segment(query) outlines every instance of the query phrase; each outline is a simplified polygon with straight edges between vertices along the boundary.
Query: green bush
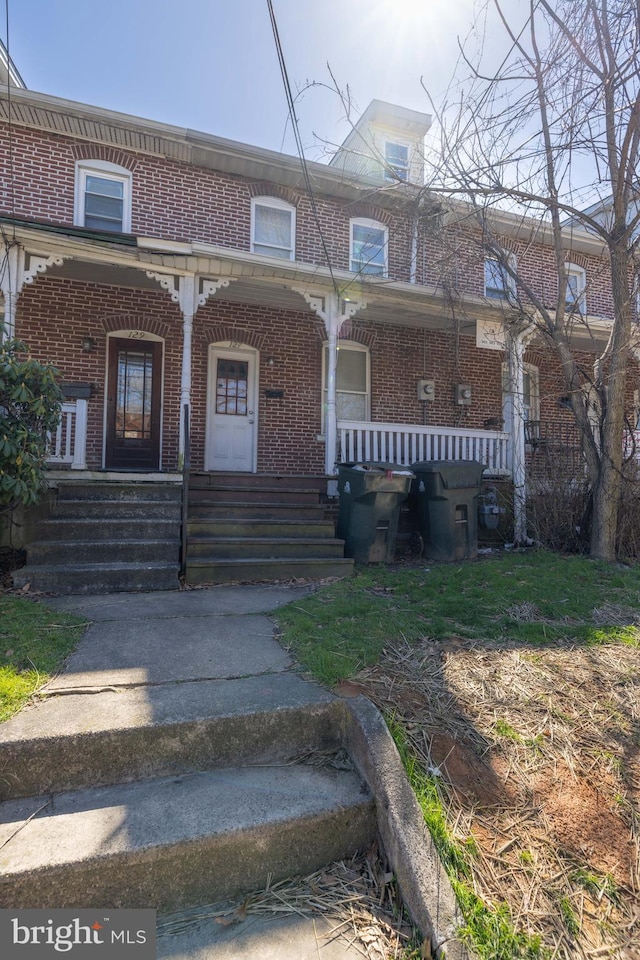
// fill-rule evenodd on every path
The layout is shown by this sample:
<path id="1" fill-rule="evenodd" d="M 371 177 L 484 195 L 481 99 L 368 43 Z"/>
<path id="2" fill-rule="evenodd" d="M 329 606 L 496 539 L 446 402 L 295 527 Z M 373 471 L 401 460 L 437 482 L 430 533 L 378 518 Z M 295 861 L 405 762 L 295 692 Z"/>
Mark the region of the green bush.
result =
<path id="1" fill-rule="evenodd" d="M 20 504 L 27 505 L 37 503 L 45 487 L 45 467 L 48 449 L 49 435 L 58 427 L 62 394 L 56 381 L 57 371 L 50 365 L 40 363 L 31 357 L 25 344 L 15 339 L 10 339 L 0 343 L 0 511 L 10 509 Z"/>

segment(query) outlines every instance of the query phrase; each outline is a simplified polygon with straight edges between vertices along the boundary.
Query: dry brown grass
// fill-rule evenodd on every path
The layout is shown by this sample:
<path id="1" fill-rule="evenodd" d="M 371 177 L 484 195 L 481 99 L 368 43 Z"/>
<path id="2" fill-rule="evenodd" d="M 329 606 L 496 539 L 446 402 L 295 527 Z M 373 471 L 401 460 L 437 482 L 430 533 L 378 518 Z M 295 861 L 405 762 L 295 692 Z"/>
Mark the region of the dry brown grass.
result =
<path id="1" fill-rule="evenodd" d="M 361 671 L 345 688 L 344 693 L 362 692 L 403 724 L 411 746 L 424 766 L 440 777 L 449 801 L 449 820 L 460 839 L 474 838 L 473 881 L 476 892 L 488 903 L 508 902 L 516 927 L 542 939 L 554 958 L 600 957 L 640 960 L 640 667 L 637 648 L 623 645 L 532 647 L 451 639 L 389 646 L 376 666 Z M 609 624 L 618 612 L 628 624 L 628 612 L 608 609 L 593 612 Z M 514 618 L 538 619 L 531 605 L 511 611 Z"/>

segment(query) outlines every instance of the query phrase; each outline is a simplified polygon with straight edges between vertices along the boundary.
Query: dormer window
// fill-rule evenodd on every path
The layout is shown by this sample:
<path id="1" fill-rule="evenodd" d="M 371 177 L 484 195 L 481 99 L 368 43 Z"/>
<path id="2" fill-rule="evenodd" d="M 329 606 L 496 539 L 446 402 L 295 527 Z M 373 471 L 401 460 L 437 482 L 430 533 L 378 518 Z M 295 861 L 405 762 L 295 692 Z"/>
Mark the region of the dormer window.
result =
<path id="1" fill-rule="evenodd" d="M 387 276 L 387 264 L 388 232 L 387 227 L 376 221 L 364 218 L 351 219 L 350 260 L 350 268 L 354 273 L 382 276 Z"/>
<path id="2" fill-rule="evenodd" d="M 395 181 L 399 180 L 407 182 L 409 179 L 409 149 L 407 145 L 394 142 L 385 142 L 385 170 L 384 172 L 385 180 L 391 181 Z"/>
<path id="3" fill-rule="evenodd" d="M 295 256 L 295 208 L 289 204 L 274 197 L 259 197 L 252 200 L 251 252 L 265 256 L 293 260 Z"/>
<path id="4" fill-rule="evenodd" d="M 91 229 L 122 233 L 129 233 L 131 229 L 131 173 L 118 165 L 106 161 L 97 160 L 77 162 L 76 167 L 76 184 L 74 221 L 76 225 Z"/>

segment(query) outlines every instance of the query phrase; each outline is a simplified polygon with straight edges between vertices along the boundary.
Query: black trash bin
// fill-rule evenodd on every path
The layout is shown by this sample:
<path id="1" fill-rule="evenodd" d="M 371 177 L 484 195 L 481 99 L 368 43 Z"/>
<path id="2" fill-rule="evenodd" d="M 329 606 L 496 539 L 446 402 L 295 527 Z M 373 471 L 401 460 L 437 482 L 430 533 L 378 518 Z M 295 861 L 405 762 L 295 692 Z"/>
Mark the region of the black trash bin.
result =
<path id="1" fill-rule="evenodd" d="M 338 465 L 339 511 L 337 529 L 337 536 L 345 541 L 345 555 L 362 564 L 392 562 L 394 555 L 400 509 L 401 504 L 407 499 L 414 475 L 412 471 L 398 464 L 382 462 L 363 462 Z"/>
<path id="2" fill-rule="evenodd" d="M 475 461 L 422 461 L 410 465 L 416 476 L 411 489 L 417 513 L 418 530 L 423 540 L 423 556 L 434 560 L 455 561 L 477 557 L 478 523 L 477 512 L 484 465 Z"/>

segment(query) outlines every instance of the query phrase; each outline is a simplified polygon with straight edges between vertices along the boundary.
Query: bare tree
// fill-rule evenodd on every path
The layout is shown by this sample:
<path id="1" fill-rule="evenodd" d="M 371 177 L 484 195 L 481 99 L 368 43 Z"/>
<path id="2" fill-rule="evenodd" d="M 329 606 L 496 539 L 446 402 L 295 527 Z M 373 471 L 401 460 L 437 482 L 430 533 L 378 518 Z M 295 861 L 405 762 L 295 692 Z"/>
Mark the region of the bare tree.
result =
<path id="1" fill-rule="evenodd" d="M 557 354 L 580 436 L 592 492 L 591 555 L 614 560 L 623 465 L 625 395 L 632 336 L 634 257 L 640 218 L 638 167 L 640 140 L 640 5 L 634 0 L 532 0 L 515 5 L 501 0 L 483 0 L 477 25 L 478 49 L 461 48 L 462 83 L 459 70 L 444 104 L 431 103 L 439 128 L 440 148 L 427 153 L 427 189 L 453 199 L 449 224 L 472 220 L 480 244 L 498 263 L 507 280 L 510 306 L 504 318 L 513 331 L 535 329 Z M 609 264 L 613 318 L 601 345 L 594 340 L 595 360 L 590 370 L 577 360 L 574 334 L 590 326 L 572 292 L 567 264 L 575 231 L 585 231 L 600 241 Z M 504 240 L 504 223 L 516 224 L 522 218 L 521 236 L 536 244 L 542 238 L 552 251 L 558 291 L 550 298 L 522 268 L 525 258 L 515 262 Z M 482 32 L 482 16 L 496 19 L 507 42 L 498 71 L 483 71 L 485 36 Z"/>

